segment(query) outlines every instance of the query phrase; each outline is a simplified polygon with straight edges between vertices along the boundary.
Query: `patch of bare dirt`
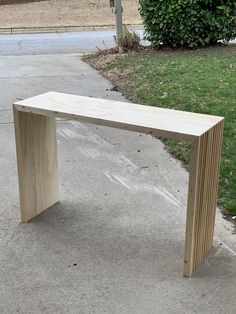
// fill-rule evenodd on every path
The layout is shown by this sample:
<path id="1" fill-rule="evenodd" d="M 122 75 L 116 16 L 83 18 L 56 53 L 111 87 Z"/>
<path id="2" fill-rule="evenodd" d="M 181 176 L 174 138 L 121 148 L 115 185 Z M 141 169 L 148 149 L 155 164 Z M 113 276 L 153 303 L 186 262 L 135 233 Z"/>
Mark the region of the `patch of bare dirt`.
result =
<path id="1" fill-rule="evenodd" d="M 50 27 L 78 27 L 101 26 L 106 26 L 115 25 L 115 16 L 110 7 L 108 0 L 45 0 L 37 2 L 18 4 L 0 6 L 0 28 L 19 28 Z M 133 25 L 141 24 L 141 20 L 138 9 L 138 0 L 123 0 L 124 16 L 124 23 L 127 24 L 135 24 Z"/>
<path id="2" fill-rule="evenodd" d="M 127 56 L 127 54 L 117 52 L 115 48 L 101 52 L 96 53 L 98 54 L 88 55 L 84 56 L 83 60 L 89 64 L 105 77 L 111 81 L 114 87 L 113 89 L 122 93 L 128 99 L 134 102 L 136 101 L 136 96 L 135 89 L 132 83 L 132 72 L 127 69 L 119 69 L 113 66 L 113 65 L 117 59 Z"/>

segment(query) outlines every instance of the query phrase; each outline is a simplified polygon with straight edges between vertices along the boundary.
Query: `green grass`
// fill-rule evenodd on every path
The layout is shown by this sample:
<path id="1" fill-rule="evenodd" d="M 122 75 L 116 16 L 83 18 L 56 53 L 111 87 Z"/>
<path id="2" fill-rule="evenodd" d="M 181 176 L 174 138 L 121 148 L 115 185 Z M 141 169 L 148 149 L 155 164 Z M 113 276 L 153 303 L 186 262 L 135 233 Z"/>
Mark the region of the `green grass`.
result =
<path id="1" fill-rule="evenodd" d="M 222 48 L 222 47 L 192 51 L 163 51 L 147 55 L 129 55 L 125 57 L 119 58 L 109 67 L 108 71 L 117 70 L 129 73 L 129 79 L 132 80 L 132 85 L 134 89 L 134 98 L 141 103 L 147 105 L 217 115 L 225 117 L 225 124 L 221 168 L 218 206 L 225 209 L 231 214 L 236 214 L 236 70 L 236 46 Z M 175 141 L 168 141 L 169 148 L 172 153 L 179 158 L 188 162 L 189 156 L 189 146 L 184 143 Z"/>

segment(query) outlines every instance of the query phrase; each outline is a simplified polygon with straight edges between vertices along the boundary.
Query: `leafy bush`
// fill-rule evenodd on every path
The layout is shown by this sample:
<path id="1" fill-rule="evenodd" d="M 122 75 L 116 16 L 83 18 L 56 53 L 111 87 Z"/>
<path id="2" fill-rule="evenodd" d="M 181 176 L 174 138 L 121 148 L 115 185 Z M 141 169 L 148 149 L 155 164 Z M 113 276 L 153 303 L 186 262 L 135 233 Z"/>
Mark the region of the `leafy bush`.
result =
<path id="1" fill-rule="evenodd" d="M 134 31 L 130 30 L 124 25 L 121 33 L 119 36 L 119 41 L 118 46 L 124 50 L 122 51 L 137 50 L 140 44 L 140 36 Z"/>
<path id="2" fill-rule="evenodd" d="M 236 5 L 236 0 L 139 0 L 141 6 L 140 8 L 140 12 L 144 22 L 146 37 L 149 40 L 156 46 L 162 44 L 171 47 L 182 47 L 195 48 L 205 46 L 216 43 L 219 40 L 228 41 L 236 37 L 235 21 Z"/>

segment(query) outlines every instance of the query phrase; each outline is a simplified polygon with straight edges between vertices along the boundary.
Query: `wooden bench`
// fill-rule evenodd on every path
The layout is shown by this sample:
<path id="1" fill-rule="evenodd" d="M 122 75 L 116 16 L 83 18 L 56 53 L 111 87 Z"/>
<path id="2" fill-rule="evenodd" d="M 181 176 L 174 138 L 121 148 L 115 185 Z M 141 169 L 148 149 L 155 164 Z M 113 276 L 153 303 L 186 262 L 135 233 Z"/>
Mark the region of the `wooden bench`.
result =
<path id="1" fill-rule="evenodd" d="M 223 127 L 223 118 L 219 117 L 145 106 L 122 102 L 85 97 L 53 92 L 49 92 L 38 96 L 14 103 L 13 105 L 19 182 L 21 213 L 21 219 L 25 223 L 59 200 L 58 185 L 57 145 L 56 140 L 56 117 L 82 121 L 110 127 L 146 133 L 168 138 L 175 138 L 191 142 L 191 153 L 185 242 L 184 275 L 190 277 L 197 266 L 207 254 L 212 245 L 214 228 L 218 183 Z"/>

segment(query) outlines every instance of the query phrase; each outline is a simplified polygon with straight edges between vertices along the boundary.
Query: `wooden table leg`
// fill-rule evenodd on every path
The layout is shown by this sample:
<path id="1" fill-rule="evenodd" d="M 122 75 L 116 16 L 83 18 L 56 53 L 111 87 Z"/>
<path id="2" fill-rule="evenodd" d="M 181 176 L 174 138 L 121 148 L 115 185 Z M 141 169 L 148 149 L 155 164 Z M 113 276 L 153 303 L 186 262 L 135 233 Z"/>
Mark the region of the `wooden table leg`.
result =
<path id="1" fill-rule="evenodd" d="M 207 254 L 211 247 L 212 247 L 217 199 L 218 184 L 220 164 L 221 151 L 223 127 L 223 120 L 192 143 L 190 167 L 189 184 L 186 229 L 184 267 L 184 276 L 191 277 L 192 273 Z"/>
<path id="2" fill-rule="evenodd" d="M 46 209 L 59 201 L 57 152 L 56 133 L 56 123 L 55 118 L 46 116 L 19 111 L 15 108 L 13 109 L 14 115 L 15 133 L 19 183 L 21 214 L 21 218 L 22 222 L 26 222 Z"/>

